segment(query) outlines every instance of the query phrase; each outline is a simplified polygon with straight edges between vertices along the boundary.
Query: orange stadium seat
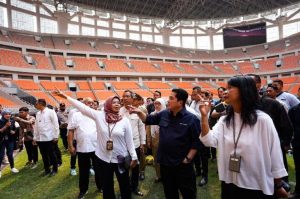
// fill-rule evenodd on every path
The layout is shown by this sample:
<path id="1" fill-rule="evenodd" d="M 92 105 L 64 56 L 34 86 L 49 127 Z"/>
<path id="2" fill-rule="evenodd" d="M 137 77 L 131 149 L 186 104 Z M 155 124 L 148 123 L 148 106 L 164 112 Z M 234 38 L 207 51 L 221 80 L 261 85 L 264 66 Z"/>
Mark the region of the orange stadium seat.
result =
<path id="1" fill-rule="evenodd" d="M 82 98 L 89 97 L 93 99 L 94 100 L 96 100 L 96 98 L 94 94 L 92 93 L 94 92 L 88 91 L 78 91 L 76 92 L 77 98 Z"/>
<path id="2" fill-rule="evenodd" d="M 91 86 L 93 90 L 104 90 L 105 89 L 104 82 L 90 82 Z"/>
<path id="3" fill-rule="evenodd" d="M 14 80 L 13 83 L 15 83 L 20 89 L 27 90 L 40 90 L 39 86 L 32 80 Z"/>
<path id="4" fill-rule="evenodd" d="M 67 86 L 66 82 L 57 82 L 45 81 L 41 81 L 40 84 L 45 88 L 43 89 L 50 90 L 55 90 L 56 88 L 62 90 L 66 90 L 68 89 Z"/>
<path id="5" fill-rule="evenodd" d="M 198 74 L 201 72 L 195 68 L 194 67 L 193 65 L 187 64 L 179 64 L 181 68 L 182 67 L 184 69 L 185 73 L 194 74 Z"/>
<path id="6" fill-rule="evenodd" d="M 169 89 L 170 87 L 167 83 L 152 81 L 154 82 L 144 82 L 144 85 L 148 87 L 150 89 Z"/>
<path id="7" fill-rule="evenodd" d="M 130 63 L 134 65 L 134 67 L 135 71 L 143 73 L 160 73 L 161 71 L 153 66 L 152 64 L 146 61 L 141 61 L 131 60 Z"/>
<path id="8" fill-rule="evenodd" d="M 125 65 L 125 60 L 114 59 L 108 60 L 109 59 L 105 59 L 101 61 L 105 62 L 104 63 L 106 67 L 105 66 L 105 71 L 120 72 L 133 72 L 133 70 L 129 68 Z"/>
<path id="9" fill-rule="evenodd" d="M 115 92 L 106 90 L 102 90 L 104 91 L 95 91 L 95 93 L 98 99 L 101 100 L 105 100 L 110 97 L 113 96 L 117 95 Z"/>
<path id="10" fill-rule="evenodd" d="M 25 91 L 29 94 L 33 96 L 37 99 L 45 99 L 47 104 L 49 104 L 53 106 L 56 106 L 57 104 L 54 99 L 44 92 L 40 91 Z"/>
<path id="11" fill-rule="evenodd" d="M 78 86 L 80 90 L 90 90 L 90 87 L 88 82 L 86 81 L 77 81 L 76 83 Z"/>
<path id="12" fill-rule="evenodd" d="M 30 54 L 36 62 L 36 67 L 39 69 L 44 69 L 51 70 L 53 69 L 50 63 L 50 62 L 49 58 L 42 54 L 38 54 L 34 53 L 36 54 Z"/>
<path id="13" fill-rule="evenodd" d="M 4 107 L 8 108 L 12 108 L 17 106 L 18 105 L 13 102 L 1 96 L 0 97 L 0 104 Z"/>
<path id="14" fill-rule="evenodd" d="M 9 66 L 25 68 L 32 68 L 32 66 L 26 62 L 21 53 L 22 52 L 17 51 L 9 50 L 0 49 L 0 65 Z"/>
<path id="15" fill-rule="evenodd" d="M 158 64 L 159 64 L 162 71 L 166 73 L 185 73 L 177 68 L 176 67 L 174 64 L 175 63 L 168 63 L 158 62 Z"/>
<path id="16" fill-rule="evenodd" d="M 186 89 L 190 89 L 194 87 L 195 85 L 191 82 L 170 82 L 173 84 L 177 87 L 180 88 Z"/>
<path id="17" fill-rule="evenodd" d="M 56 69 L 57 70 L 69 70 L 71 69 L 67 67 L 65 63 L 66 61 L 66 59 L 62 56 L 56 55 L 52 55 L 52 58 L 54 62 Z"/>
<path id="18" fill-rule="evenodd" d="M 138 82 L 130 82 L 126 81 L 122 81 L 120 82 L 111 82 L 111 84 L 116 88 L 114 89 L 119 90 L 134 89 L 138 89 L 140 88 L 137 83 Z"/>
<path id="19" fill-rule="evenodd" d="M 97 63 L 97 59 L 95 58 L 91 58 L 75 57 L 70 58 L 75 62 L 75 64 L 74 69 L 78 71 L 100 71 L 100 68 Z"/>

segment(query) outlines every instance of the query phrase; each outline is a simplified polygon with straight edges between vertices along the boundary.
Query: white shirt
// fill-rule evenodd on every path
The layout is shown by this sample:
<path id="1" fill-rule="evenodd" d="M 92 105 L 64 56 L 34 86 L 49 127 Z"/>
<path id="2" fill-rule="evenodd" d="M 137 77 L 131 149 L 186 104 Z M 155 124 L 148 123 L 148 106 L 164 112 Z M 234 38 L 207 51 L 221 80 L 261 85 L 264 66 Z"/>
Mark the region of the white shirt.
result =
<path id="1" fill-rule="evenodd" d="M 139 145 L 143 145 L 146 144 L 146 134 L 145 125 L 142 121 L 138 116 L 137 114 L 130 114 L 128 110 L 124 107 L 123 106 L 120 110 L 120 116 L 121 114 L 123 118 L 124 117 L 128 118 L 131 124 L 133 136 L 133 141 L 136 149 L 137 148 L 141 146 Z"/>
<path id="2" fill-rule="evenodd" d="M 59 125 L 57 116 L 54 110 L 50 109 L 46 107 L 44 110 L 40 111 L 38 111 L 36 115 L 36 119 L 34 127 L 34 131 L 33 136 L 34 134 L 33 140 L 38 141 L 51 141 L 54 139 L 58 139 L 59 133 Z"/>
<path id="3" fill-rule="evenodd" d="M 275 98 L 279 101 L 281 101 L 287 105 L 285 106 L 289 109 L 288 110 L 293 107 L 299 104 L 300 102 L 297 98 L 297 97 L 291 94 L 286 92 L 283 92 L 278 96 Z"/>
<path id="4" fill-rule="evenodd" d="M 67 100 L 83 114 L 89 117 L 95 121 L 97 129 L 97 144 L 95 153 L 97 157 L 106 162 L 110 163 L 118 163 L 117 156 L 120 155 L 126 157 L 129 153 L 132 159 L 133 160 L 137 160 L 137 156 L 133 142 L 131 126 L 129 121 L 127 118 L 123 118 L 117 123 L 112 132 L 113 150 L 107 150 L 106 145 L 109 138 L 108 124 L 105 119 L 105 112 L 92 109 L 84 104 L 68 96 Z"/>
<path id="5" fill-rule="evenodd" d="M 201 113 L 199 109 L 200 103 L 200 101 L 196 102 L 197 101 L 193 100 L 190 106 L 191 107 L 186 106 L 187 110 L 192 113 L 196 116 L 197 116 L 198 119 L 201 120 Z M 194 110 L 193 111 L 193 112 L 189 110 L 190 109 Z"/>
<path id="6" fill-rule="evenodd" d="M 71 118 L 68 123 L 68 129 L 74 129 L 74 135 L 76 138 L 77 145 L 76 146 L 76 150 L 77 152 L 86 153 L 95 151 L 97 143 L 97 131 L 95 121 L 90 118 L 84 115 L 80 112 L 77 112 L 73 113 Z"/>
<path id="7" fill-rule="evenodd" d="M 229 161 L 230 155 L 234 153 L 233 130 L 232 124 L 227 128 L 224 115 L 209 132 L 206 136 L 200 138 L 204 145 L 218 148 L 218 167 L 219 179 L 227 183 L 233 183 L 239 187 L 254 190 L 260 190 L 267 195 L 273 195 L 274 191 L 274 178 L 281 178 L 288 175 L 284 167 L 282 155 L 279 138 L 271 118 L 266 114 L 261 111 L 257 111 L 258 116 L 256 124 L 254 126 L 244 125 L 237 147 L 236 154 L 241 156 L 241 162 L 240 173 L 233 172 L 229 170 Z M 236 140 L 242 123 L 241 121 L 240 114 L 236 113 L 234 114 L 235 124 Z"/>

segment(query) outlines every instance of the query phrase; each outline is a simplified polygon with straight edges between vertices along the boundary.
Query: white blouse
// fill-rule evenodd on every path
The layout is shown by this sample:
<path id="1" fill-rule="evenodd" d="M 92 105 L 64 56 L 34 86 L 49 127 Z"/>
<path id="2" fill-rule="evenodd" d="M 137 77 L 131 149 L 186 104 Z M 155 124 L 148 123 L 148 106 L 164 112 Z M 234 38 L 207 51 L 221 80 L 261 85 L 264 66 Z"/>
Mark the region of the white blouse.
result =
<path id="1" fill-rule="evenodd" d="M 102 160 L 109 163 L 118 163 L 117 156 L 120 155 L 124 156 L 124 157 L 128 155 L 128 152 L 131 156 L 132 160 L 137 160 L 137 157 L 133 141 L 131 125 L 128 119 L 124 117 L 118 122 L 116 124 L 112 132 L 113 150 L 107 150 L 106 145 L 109 138 L 108 124 L 105 119 L 105 113 L 102 111 L 95 110 L 76 100 L 68 96 L 67 100 L 83 114 L 91 118 L 95 121 L 97 129 L 97 144 L 95 152 L 96 156 Z M 111 130 L 113 125 L 110 125 Z"/>
<path id="2" fill-rule="evenodd" d="M 219 179 L 227 183 L 232 183 L 239 187 L 254 190 L 260 190 L 267 195 L 273 195 L 274 191 L 274 178 L 281 178 L 288 175 L 284 167 L 281 149 L 278 134 L 270 117 L 262 111 L 257 111 L 258 116 L 256 124 L 251 127 L 248 125 L 244 125 L 237 147 L 236 154 L 241 156 L 241 160 L 240 173 L 233 172 L 229 170 L 229 157 L 234 153 L 233 130 L 232 122 L 228 128 L 226 125 L 225 116 L 221 117 L 221 118 L 214 127 L 206 136 L 199 136 L 204 145 L 218 148 L 218 167 Z M 236 139 L 242 124 L 241 117 L 239 113 L 234 113 L 235 125 Z"/>

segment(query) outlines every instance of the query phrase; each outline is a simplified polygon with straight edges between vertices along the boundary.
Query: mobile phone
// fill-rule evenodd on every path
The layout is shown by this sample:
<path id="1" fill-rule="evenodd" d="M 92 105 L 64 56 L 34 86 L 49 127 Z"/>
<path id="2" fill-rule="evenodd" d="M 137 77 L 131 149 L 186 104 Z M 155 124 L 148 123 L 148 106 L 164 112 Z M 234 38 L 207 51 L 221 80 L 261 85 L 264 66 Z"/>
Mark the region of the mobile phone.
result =
<path id="1" fill-rule="evenodd" d="M 216 105 L 215 108 L 216 112 L 220 113 L 225 111 L 226 108 L 224 104 L 222 103 L 220 103 Z"/>

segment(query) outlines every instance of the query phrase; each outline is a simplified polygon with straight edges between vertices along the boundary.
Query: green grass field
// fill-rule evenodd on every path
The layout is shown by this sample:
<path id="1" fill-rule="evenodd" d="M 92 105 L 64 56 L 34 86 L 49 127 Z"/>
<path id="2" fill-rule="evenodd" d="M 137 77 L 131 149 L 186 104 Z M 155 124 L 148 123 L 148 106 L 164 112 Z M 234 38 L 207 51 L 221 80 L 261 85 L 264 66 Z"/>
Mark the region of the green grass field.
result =
<path id="1" fill-rule="evenodd" d="M 67 152 L 63 152 L 63 165 L 59 167 L 59 171 L 57 175 L 53 177 L 43 177 L 39 176 L 43 173 L 43 165 L 41 160 L 41 156 L 39 156 L 39 160 L 38 167 L 34 170 L 24 167 L 24 166 L 27 161 L 27 156 L 25 151 L 22 151 L 15 159 L 15 167 L 19 169 L 20 173 L 16 174 L 12 174 L 7 166 L 2 173 L 2 178 L 0 178 L 0 198 L 7 199 L 52 199 L 56 198 L 63 199 L 72 199 L 76 198 L 79 192 L 78 185 L 78 176 L 70 176 L 70 170 L 69 165 L 70 157 Z M 163 199 L 164 197 L 163 191 L 161 183 L 156 184 L 154 181 L 155 172 L 152 166 L 147 166 L 146 171 L 146 179 L 140 183 L 140 187 L 144 195 L 143 197 L 133 196 L 134 199 L 142 198 L 147 199 Z M 215 199 L 220 198 L 220 184 L 218 180 L 216 163 L 209 162 L 209 180 L 208 185 L 202 188 L 197 187 L 198 193 L 198 198 L 205 199 Z M 90 177 L 90 181 L 89 192 L 85 198 L 96 199 L 102 199 L 102 194 L 97 192 L 93 177 Z M 289 162 L 290 178 L 291 184 L 294 185 L 294 166 L 292 158 L 288 157 Z M 115 189 L 118 194 L 118 184 L 115 180 Z M 201 179 L 198 177 L 197 182 Z"/>

